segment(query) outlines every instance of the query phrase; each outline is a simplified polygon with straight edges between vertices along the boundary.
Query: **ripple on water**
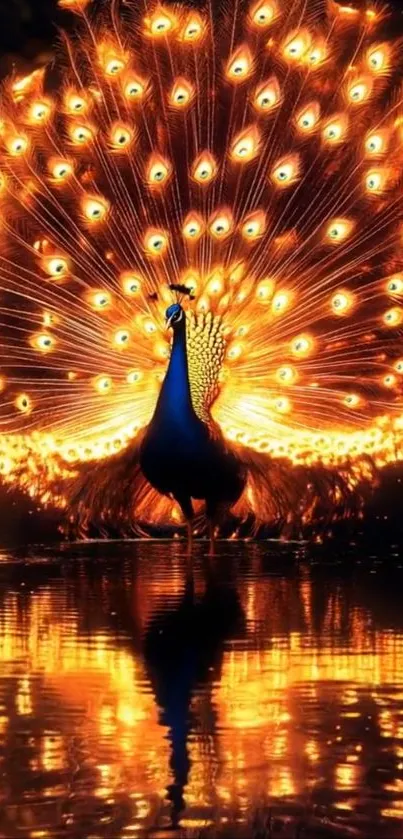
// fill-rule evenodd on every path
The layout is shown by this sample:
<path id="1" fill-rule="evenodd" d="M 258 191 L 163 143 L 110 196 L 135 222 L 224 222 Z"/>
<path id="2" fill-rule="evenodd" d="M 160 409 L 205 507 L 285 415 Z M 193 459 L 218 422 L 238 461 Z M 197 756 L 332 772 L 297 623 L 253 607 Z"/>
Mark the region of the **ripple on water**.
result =
<path id="1" fill-rule="evenodd" d="M 308 837 L 350 836 L 398 839 L 403 817 L 403 617 L 400 597 L 402 569 L 391 570 L 390 557 L 376 559 L 376 576 L 373 564 L 322 566 L 312 559 L 308 547 L 230 542 L 209 562 L 200 544 L 191 568 L 180 544 L 149 542 L 87 544 L 0 555 L 0 837 L 126 837 L 162 835 L 172 826 L 185 836 L 220 835 L 295 837 L 305 824 Z"/>

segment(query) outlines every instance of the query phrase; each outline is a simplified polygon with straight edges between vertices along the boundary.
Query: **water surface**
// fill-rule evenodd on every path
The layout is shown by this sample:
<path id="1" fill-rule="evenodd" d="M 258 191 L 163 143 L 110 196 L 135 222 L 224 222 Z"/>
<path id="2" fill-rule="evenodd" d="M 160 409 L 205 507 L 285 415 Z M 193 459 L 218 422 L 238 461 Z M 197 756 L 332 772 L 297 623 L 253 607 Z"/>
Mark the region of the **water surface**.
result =
<path id="1" fill-rule="evenodd" d="M 320 557 L 300 545 L 224 543 L 210 562 L 199 544 L 191 568 L 180 544 L 130 541 L 0 553 L 0 837 L 91 839 L 98 837 L 228 836 L 253 837 L 355 837 L 382 839 L 403 837 L 403 570 L 398 548 L 383 557 L 349 555 L 339 561 L 337 552 L 323 549 Z"/>

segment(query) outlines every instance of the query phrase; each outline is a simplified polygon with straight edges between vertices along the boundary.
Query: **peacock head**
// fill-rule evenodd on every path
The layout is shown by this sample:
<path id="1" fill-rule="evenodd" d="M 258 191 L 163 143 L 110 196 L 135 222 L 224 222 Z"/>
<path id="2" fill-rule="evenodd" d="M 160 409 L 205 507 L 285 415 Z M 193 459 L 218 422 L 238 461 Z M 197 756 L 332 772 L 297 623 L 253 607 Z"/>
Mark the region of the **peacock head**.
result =
<path id="1" fill-rule="evenodd" d="M 165 315 L 166 316 L 167 328 L 171 327 L 175 330 L 181 322 L 184 322 L 184 311 L 180 304 L 174 303 L 167 308 Z"/>

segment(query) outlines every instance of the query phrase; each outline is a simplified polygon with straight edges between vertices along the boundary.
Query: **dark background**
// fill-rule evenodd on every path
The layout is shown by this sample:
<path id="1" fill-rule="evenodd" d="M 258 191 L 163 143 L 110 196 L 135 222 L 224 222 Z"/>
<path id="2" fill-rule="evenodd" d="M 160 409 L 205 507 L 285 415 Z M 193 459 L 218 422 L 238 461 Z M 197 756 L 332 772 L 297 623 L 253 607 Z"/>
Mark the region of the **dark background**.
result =
<path id="1" fill-rule="evenodd" d="M 72 13 L 58 8 L 56 0 L 0 0 L 0 76 L 4 76 L 15 67 L 20 71 L 30 70 L 34 65 L 46 63 L 50 58 L 59 27 L 71 27 L 74 21 Z M 348 541 L 354 540 L 389 549 L 389 546 L 403 545 L 403 466 L 398 465 L 385 471 L 380 484 L 368 506 L 364 522 L 349 523 L 339 535 L 348 536 Z M 27 498 L 0 486 L 0 545 L 59 538 L 58 519 L 53 513 L 42 511 Z M 392 35 L 403 34 L 403 0 L 390 0 L 391 13 L 387 26 Z"/>

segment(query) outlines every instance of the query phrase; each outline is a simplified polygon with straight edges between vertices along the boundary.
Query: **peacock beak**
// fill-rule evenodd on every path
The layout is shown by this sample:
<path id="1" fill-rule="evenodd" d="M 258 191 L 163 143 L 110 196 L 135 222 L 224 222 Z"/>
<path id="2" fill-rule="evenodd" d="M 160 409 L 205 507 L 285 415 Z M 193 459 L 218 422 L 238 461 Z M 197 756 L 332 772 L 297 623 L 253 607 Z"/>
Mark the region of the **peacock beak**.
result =
<path id="1" fill-rule="evenodd" d="M 166 319 L 166 327 L 168 330 L 171 326 L 172 320 L 174 316 L 175 315 L 171 315 L 170 317 Z"/>

